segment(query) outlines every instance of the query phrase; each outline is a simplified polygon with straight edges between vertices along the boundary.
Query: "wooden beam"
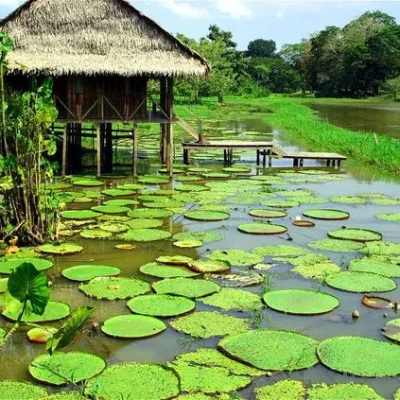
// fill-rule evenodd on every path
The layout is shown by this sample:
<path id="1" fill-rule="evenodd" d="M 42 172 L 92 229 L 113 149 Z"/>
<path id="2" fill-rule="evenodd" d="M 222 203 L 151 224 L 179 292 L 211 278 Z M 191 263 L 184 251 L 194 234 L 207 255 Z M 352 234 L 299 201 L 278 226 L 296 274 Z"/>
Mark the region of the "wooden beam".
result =
<path id="1" fill-rule="evenodd" d="M 63 138 L 62 157 L 62 177 L 65 177 L 66 175 L 67 156 L 67 145 L 68 147 L 67 138 L 67 128 L 68 124 L 65 124 L 63 131 Z"/>

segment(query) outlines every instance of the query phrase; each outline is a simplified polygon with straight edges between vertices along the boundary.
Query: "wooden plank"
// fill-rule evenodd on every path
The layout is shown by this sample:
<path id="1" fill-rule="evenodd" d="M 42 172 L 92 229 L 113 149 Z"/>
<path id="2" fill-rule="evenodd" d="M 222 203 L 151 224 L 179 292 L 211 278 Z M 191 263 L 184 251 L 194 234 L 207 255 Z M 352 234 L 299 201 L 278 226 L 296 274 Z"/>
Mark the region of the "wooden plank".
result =
<path id="1" fill-rule="evenodd" d="M 309 152 L 285 152 L 285 154 L 281 157 L 284 158 L 293 158 L 304 159 L 325 160 L 329 159 L 332 160 L 345 160 L 348 158 L 347 157 L 337 153 Z"/>

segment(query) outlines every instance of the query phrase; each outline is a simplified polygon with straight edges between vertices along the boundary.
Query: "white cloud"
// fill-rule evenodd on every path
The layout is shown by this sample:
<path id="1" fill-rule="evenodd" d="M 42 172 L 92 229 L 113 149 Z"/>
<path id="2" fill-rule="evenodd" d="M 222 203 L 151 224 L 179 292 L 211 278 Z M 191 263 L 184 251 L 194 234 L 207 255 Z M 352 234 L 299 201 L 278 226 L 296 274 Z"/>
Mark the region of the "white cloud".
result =
<path id="1" fill-rule="evenodd" d="M 217 10 L 223 14 L 233 18 L 250 18 L 252 15 L 251 9 L 251 5 L 249 1 L 241 0 L 216 0 L 216 6 Z"/>
<path id="2" fill-rule="evenodd" d="M 187 1 L 171 0 L 161 0 L 161 4 L 176 14 L 190 18 L 195 18 L 193 19 L 201 18 L 209 16 L 207 8 L 197 6 L 193 5 L 197 2 L 190 1 L 192 2 Z"/>

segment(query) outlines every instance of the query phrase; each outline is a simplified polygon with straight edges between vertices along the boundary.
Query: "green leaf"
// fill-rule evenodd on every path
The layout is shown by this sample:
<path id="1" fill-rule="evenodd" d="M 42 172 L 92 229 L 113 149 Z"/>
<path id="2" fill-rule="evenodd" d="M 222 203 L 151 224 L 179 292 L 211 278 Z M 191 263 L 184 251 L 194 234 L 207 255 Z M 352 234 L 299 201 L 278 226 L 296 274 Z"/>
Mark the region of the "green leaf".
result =
<path id="1" fill-rule="evenodd" d="M 8 282 L 8 290 L 11 296 L 23 303 L 27 303 L 29 300 L 33 314 L 42 315 L 44 312 L 50 297 L 50 289 L 48 286 L 48 280 L 46 274 L 37 270 L 32 263 L 24 263 L 13 271 L 10 276 Z"/>
<path id="2" fill-rule="evenodd" d="M 52 340 L 48 341 L 47 344 L 46 349 L 49 353 L 51 355 L 57 350 L 64 348 L 70 344 L 85 324 L 94 310 L 94 307 L 86 306 L 79 308 L 75 311 L 64 325 L 53 335 Z"/>

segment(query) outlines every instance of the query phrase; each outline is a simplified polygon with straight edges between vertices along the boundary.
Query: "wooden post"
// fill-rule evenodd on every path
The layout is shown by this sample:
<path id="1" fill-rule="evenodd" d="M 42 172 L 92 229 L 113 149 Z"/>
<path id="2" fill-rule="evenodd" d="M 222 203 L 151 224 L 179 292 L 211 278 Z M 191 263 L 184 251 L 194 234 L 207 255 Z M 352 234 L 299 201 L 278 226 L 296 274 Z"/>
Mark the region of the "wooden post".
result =
<path id="1" fill-rule="evenodd" d="M 331 163 L 331 161 L 329 158 L 326 162 L 326 166 L 329 167 L 330 167 Z"/>
<path id="2" fill-rule="evenodd" d="M 112 125 L 111 123 L 107 123 L 105 124 L 104 125 L 104 136 L 103 141 L 105 138 L 104 156 L 104 171 L 102 172 L 108 173 L 112 173 L 113 165 L 113 157 L 112 136 Z"/>
<path id="3" fill-rule="evenodd" d="M 299 159 L 298 158 L 294 158 L 293 161 L 293 167 L 298 167 L 299 165 Z"/>
<path id="4" fill-rule="evenodd" d="M 341 160 L 337 160 L 337 166 L 339 170 L 341 166 Z"/>
<path id="5" fill-rule="evenodd" d="M 273 151 L 271 147 L 268 152 L 268 164 L 269 168 L 272 168 L 272 153 Z"/>
<path id="6" fill-rule="evenodd" d="M 137 124 L 134 124 L 133 127 L 133 177 L 136 178 L 138 174 L 138 141 L 137 128 Z"/>
<path id="7" fill-rule="evenodd" d="M 68 147 L 67 138 L 67 128 L 68 124 L 65 124 L 63 131 L 63 138 L 62 157 L 62 177 L 64 178 L 66 175 L 67 154 L 67 145 Z"/>
<path id="8" fill-rule="evenodd" d="M 226 149 L 224 149 L 224 166 L 227 166 L 228 160 L 228 150 Z"/>
<path id="9" fill-rule="evenodd" d="M 256 165 L 259 166 L 260 164 L 260 150 L 257 150 L 256 153 Z"/>
<path id="10" fill-rule="evenodd" d="M 97 148 L 97 177 L 100 177 L 101 175 L 102 153 L 102 147 L 101 149 L 102 144 L 100 128 L 100 124 L 96 124 L 96 128 Z"/>
<path id="11" fill-rule="evenodd" d="M 166 166 L 170 177 L 174 176 L 173 175 L 173 163 L 174 159 L 173 150 L 173 128 L 172 124 L 173 116 L 173 105 L 174 101 L 173 96 L 173 77 L 167 79 L 167 108 L 168 122 L 166 125 Z"/>
<path id="12" fill-rule="evenodd" d="M 263 159 L 263 168 L 266 168 L 266 162 L 267 154 L 266 150 L 264 150 L 262 151 Z"/>
<path id="13" fill-rule="evenodd" d="M 304 163 L 304 159 L 300 159 L 300 167 L 303 167 Z"/>

